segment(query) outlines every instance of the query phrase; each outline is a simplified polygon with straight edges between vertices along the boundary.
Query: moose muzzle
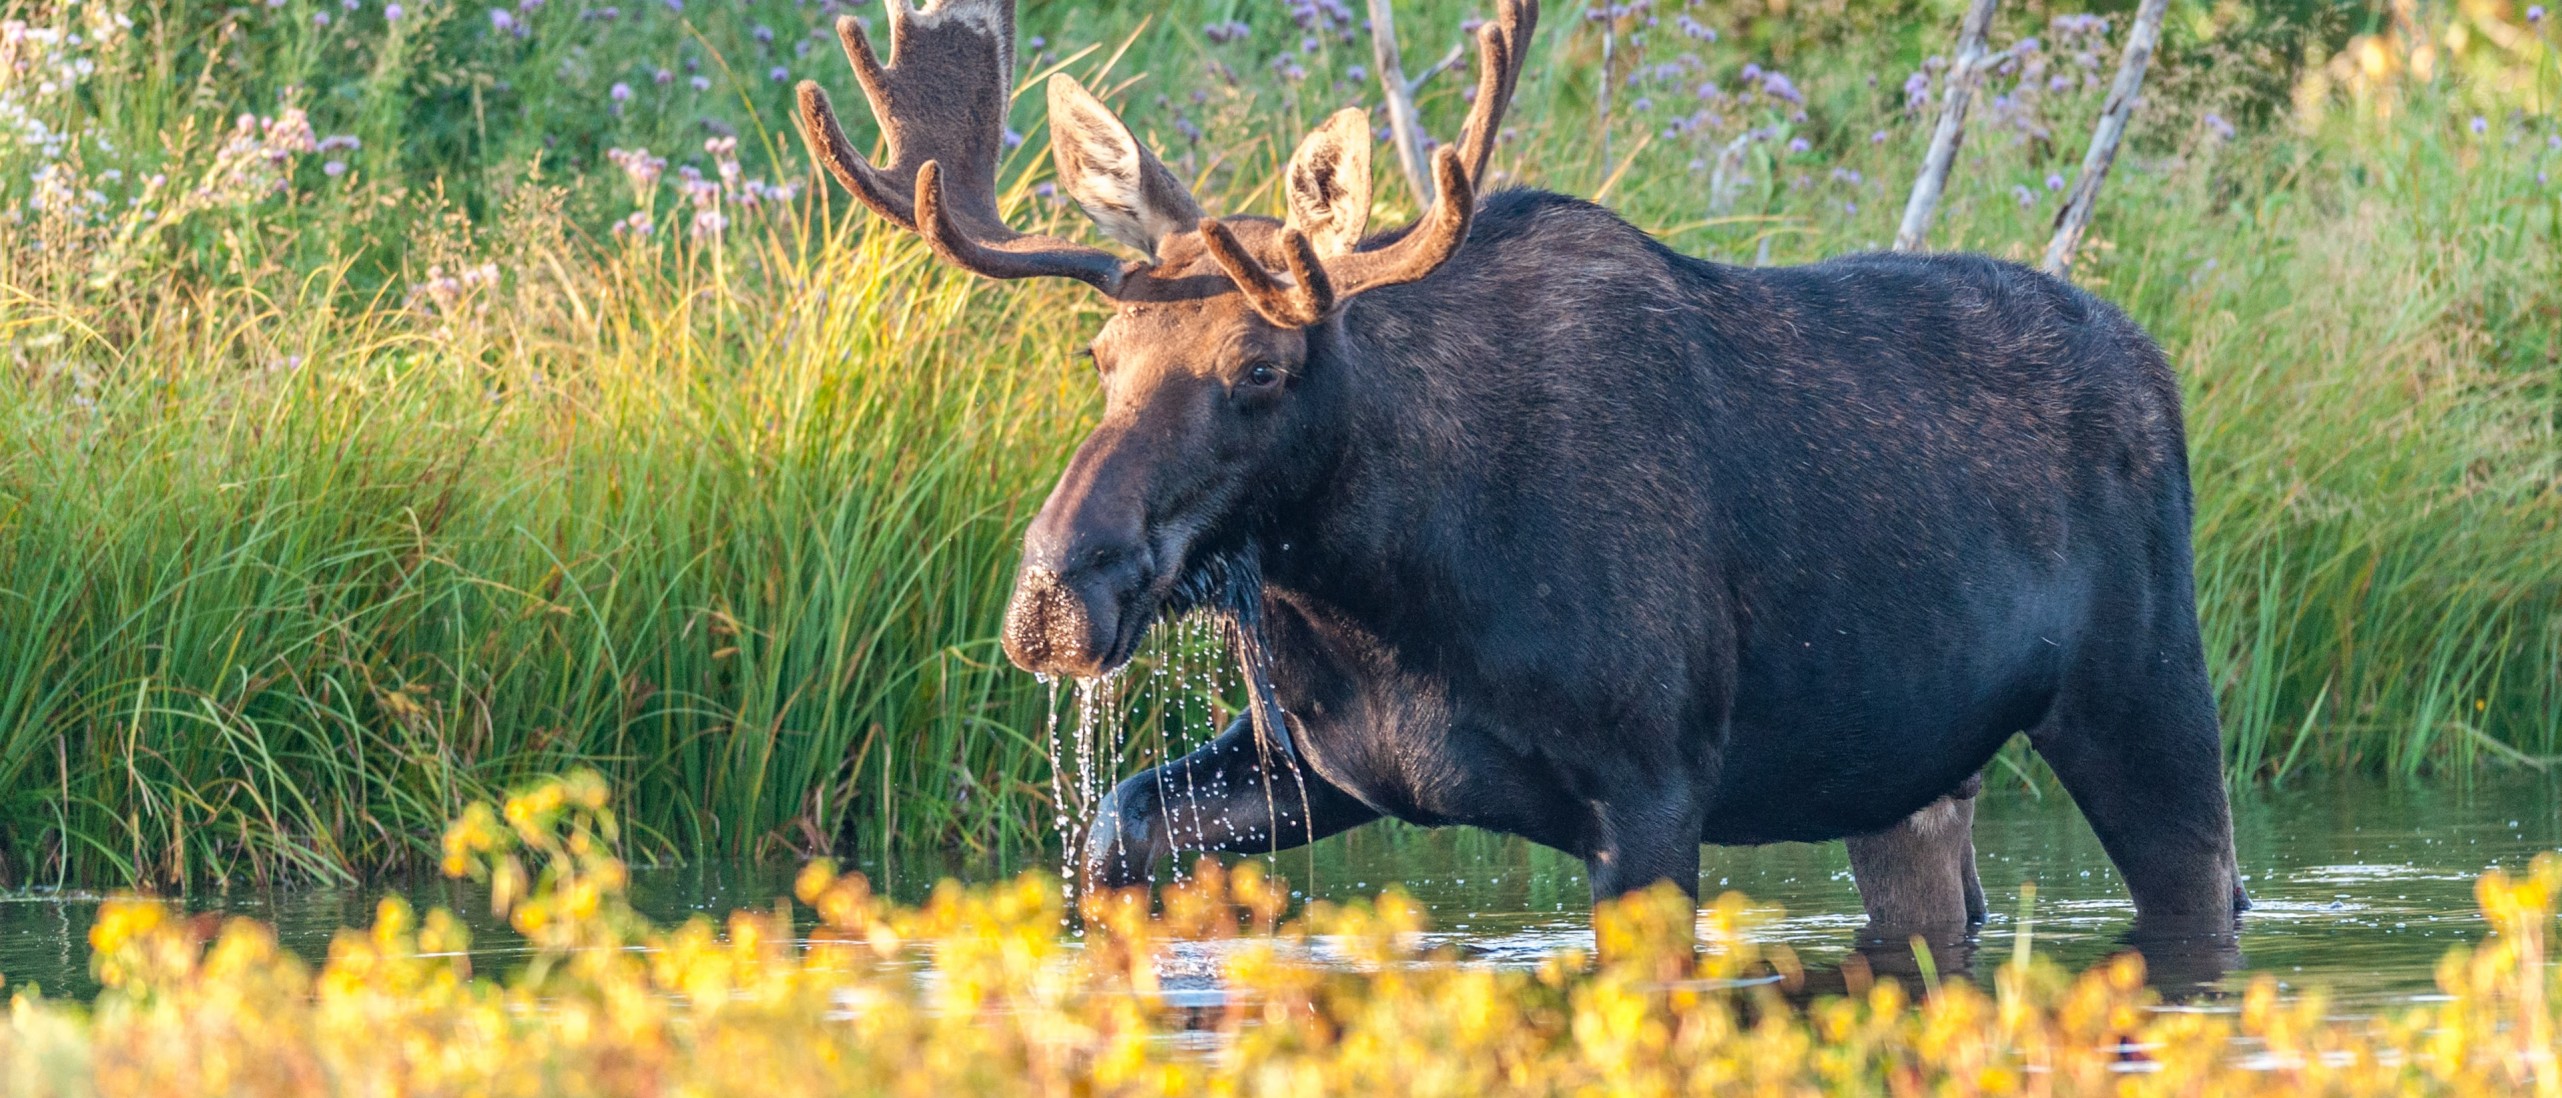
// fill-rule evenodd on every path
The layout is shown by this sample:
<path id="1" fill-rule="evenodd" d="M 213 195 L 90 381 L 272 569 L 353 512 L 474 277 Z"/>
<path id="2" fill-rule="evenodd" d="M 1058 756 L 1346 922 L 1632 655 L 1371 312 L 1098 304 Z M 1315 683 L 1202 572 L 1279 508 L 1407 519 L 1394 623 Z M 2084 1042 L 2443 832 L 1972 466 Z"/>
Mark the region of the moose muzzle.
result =
<path id="1" fill-rule="evenodd" d="M 1151 572 L 1147 541 L 1138 517 L 1143 508 L 1093 491 L 1092 463 L 1082 453 L 1026 533 L 1023 558 L 1005 619 L 1001 642 L 1010 660 L 1027 671 L 1046 675 L 1095 677 L 1127 660 L 1146 629 L 1148 608 L 1141 606 Z"/>

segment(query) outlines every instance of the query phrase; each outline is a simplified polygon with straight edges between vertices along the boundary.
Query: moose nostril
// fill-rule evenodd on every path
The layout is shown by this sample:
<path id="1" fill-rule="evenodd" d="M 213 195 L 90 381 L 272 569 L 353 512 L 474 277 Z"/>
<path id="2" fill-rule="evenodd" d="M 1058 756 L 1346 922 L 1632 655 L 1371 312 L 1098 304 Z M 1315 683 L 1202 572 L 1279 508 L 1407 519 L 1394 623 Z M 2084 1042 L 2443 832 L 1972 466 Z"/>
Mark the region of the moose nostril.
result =
<path id="1" fill-rule="evenodd" d="M 1003 635 L 1004 646 L 1015 661 L 1030 670 L 1044 671 L 1060 656 L 1077 653 L 1089 646 L 1091 622 L 1084 606 L 1057 574 L 1045 568 L 1026 571 L 1008 608 Z"/>
<path id="2" fill-rule="evenodd" d="M 1063 571 L 1066 576 L 1085 577 L 1107 572 L 1135 563 L 1139 552 L 1135 547 L 1117 542 L 1088 544 L 1071 554 Z"/>

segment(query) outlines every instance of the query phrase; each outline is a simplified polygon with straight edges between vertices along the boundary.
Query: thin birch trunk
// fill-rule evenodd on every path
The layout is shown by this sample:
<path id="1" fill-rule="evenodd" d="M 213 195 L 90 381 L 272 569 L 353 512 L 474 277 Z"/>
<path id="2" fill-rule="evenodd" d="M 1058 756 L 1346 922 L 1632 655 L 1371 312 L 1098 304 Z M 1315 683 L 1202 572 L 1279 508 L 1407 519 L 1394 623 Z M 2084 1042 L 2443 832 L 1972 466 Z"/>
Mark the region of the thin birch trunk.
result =
<path id="1" fill-rule="evenodd" d="M 1435 189 L 1424 156 L 1421 131 L 1413 96 L 1414 89 L 1404 76 L 1389 0 L 1369 0 L 1368 6 L 1373 44 L 1374 61 L 1386 98 L 1394 144 L 1400 165 L 1420 208 L 1431 205 Z"/>
<path id="2" fill-rule="evenodd" d="M 2058 213 L 2055 232 L 2040 268 L 2057 277 L 2068 277 L 2072 256 L 2088 226 L 2097 194 L 2114 161 L 2126 127 L 2140 94 L 2143 79 L 2159 39 L 2169 0 L 2144 0 L 2135 17 L 2117 77 L 2106 99 L 2088 151 L 2066 205 Z"/>
<path id="3" fill-rule="evenodd" d="M 1983 68 L 1981 63 L 1988 50 L 1989 29 L 1998 0 L 1973 0 L 1962 22 L 1957 53 L 1948 73 L 1941 112 L 1922 168 L 1913 185 L 1893 247 L 1900 252 L 1920 250 L 1963 138 L 1964 121 Z"/>

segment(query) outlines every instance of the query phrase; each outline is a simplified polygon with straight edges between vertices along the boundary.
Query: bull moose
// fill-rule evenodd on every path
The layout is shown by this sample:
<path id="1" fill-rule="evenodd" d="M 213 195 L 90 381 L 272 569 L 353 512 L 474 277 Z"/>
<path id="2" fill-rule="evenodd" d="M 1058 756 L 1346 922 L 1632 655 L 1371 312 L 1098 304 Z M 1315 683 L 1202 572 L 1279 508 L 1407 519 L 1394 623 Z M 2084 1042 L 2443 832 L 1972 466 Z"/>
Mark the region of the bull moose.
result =
<path id="1" fill-rule="evenodd" d="M 1154 623 L 1197 609 L 1226 616 L 1248 638 L 1257 704 L 1208 745 L 1120 783 L 1078 853 L 1091 885 L 1138 885 L 1177 849 L 1292 847 L 1384 816 L 1510 832 L 1586 859 L 1596 900 L 1668 880 L 1696 894 L 1703 845 L 1854 839 L 1855 871 L 1882 920 L 1941 924 L 1981 913 L 1960 790 L 2013 734 L 2025 732 L 2087 818 L 2133 895 L 2139 932 L 2229 936 L 2242 899 L 2193 592 L 2190 497 L 2178 382 L 2158 347 L 2120 311 L 2065 282 L 1983 256 L 1863 254 L 1795 268 L 1737 268 L 1678 254 L 1594 203 L 1531 189 L 1479 190 L 1536 19 L 1535 0 L 1504 0 L 1478 33 L 1478 81 L 1460 140 L 1433 155 L 1435 193 L 1411 225 L 1371 234 L 1371 127 L 1361 109 L 1339 112 L 1304 138 L 1285 169 L 1286 218 L 1211 216 L 1111 110 L 1064 73 L 1046 85 L 1058 183 L 1107 235 L 1145 258 L 1007 228 L 995 191 L 1014 62 L 1013 0 L 891 1 L 887 64 L 850 16 L 837 29 L 888 146 L 880 167 L 853 148 L 816 83 L 798 87 L 801 128 L 815 158 L 871 211 L 919 234 L 943 260 L 990 278 L 1072 277 L 1117 303 L 1090 347 L 1106 407 L 1029 528 L 1001 639 L 1011 661 L 1033 672 L 1091 678 L 1122 667 Z"/>

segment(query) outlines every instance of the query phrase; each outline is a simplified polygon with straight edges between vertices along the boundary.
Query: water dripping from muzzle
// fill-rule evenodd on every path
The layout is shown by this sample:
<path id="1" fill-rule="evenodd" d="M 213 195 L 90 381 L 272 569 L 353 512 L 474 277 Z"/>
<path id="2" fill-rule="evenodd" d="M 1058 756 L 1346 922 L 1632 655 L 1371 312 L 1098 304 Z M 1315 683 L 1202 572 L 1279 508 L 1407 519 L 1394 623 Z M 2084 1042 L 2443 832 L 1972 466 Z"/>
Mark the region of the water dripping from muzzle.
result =
<path id="1" fill-rule="evenodd" d="M 1282 821 L 1272 770 L 1286 767 L 1295 786 L 1300 814 L 1313 840 L 1313 821 L 1307 819 L 1308 787 L 1287 711 L 1278 700 L 1268 647 L 1253 615 L 1205 608 L 1154 630 L 1136 658 L 1108 675 L 1074 680 L 1073 718 L 1063 720 L 1060 702 L 1064 681 L 1040 675 L 1050 694 L 1044 728 L 1056 829 L 1063 844 L 1061 873 L 1069 888 L 1072 912 L 1085 880 L 1085 846 L 1098 823 L 1101 806 L 1114 788 L 1135 701 L 1155 729 L 1154 758 L 1144 762 L 1158 773 L 1158 815 L 1174 853 L 1174 872 L 1183 874 L 1182 850 L 1245 849 L 1252 839 L 1278 840 L 1274 830 L 1243 835 L 1231 815 L 1203 803 L 1199 777 L 1188 766 L 1169 784 L 1164 767 L 1223 734 L 1230 714 L 1240 709 L 1249 717 L 1261 758 L 1256 767 L 1266 801 L 1267 821 Z M 1127 689 L 1126 670 L 1135 664 L 1148 666 L 1139 689 Z M 1209 833 L 1213 815 L 1225 834 L 1216 842 Z M 1231 695 L 1241 703 L 1229 709 Z"/>
<path id="2" fill-rule="evenodd" d="M 1229 620 L 1238 662 L 1247 680 L 1250 713 L 1256 733 L 1266 802 L 1267 840 L 1276 851 L 1283 817 L 1275 802 L 1270 777 L 1275 749 L 1295 782 L 1301 823 L 1306 830 L 1305 847 L 1309 850 L 1308 885 L 1315 887 L 1314 824 L 1305 771 L 1289 729 L 1289 714 L 1279 701 L 1272 675 L 1270 653 L 1257 617 L 1249 613 L 1238 613 Z"/>

